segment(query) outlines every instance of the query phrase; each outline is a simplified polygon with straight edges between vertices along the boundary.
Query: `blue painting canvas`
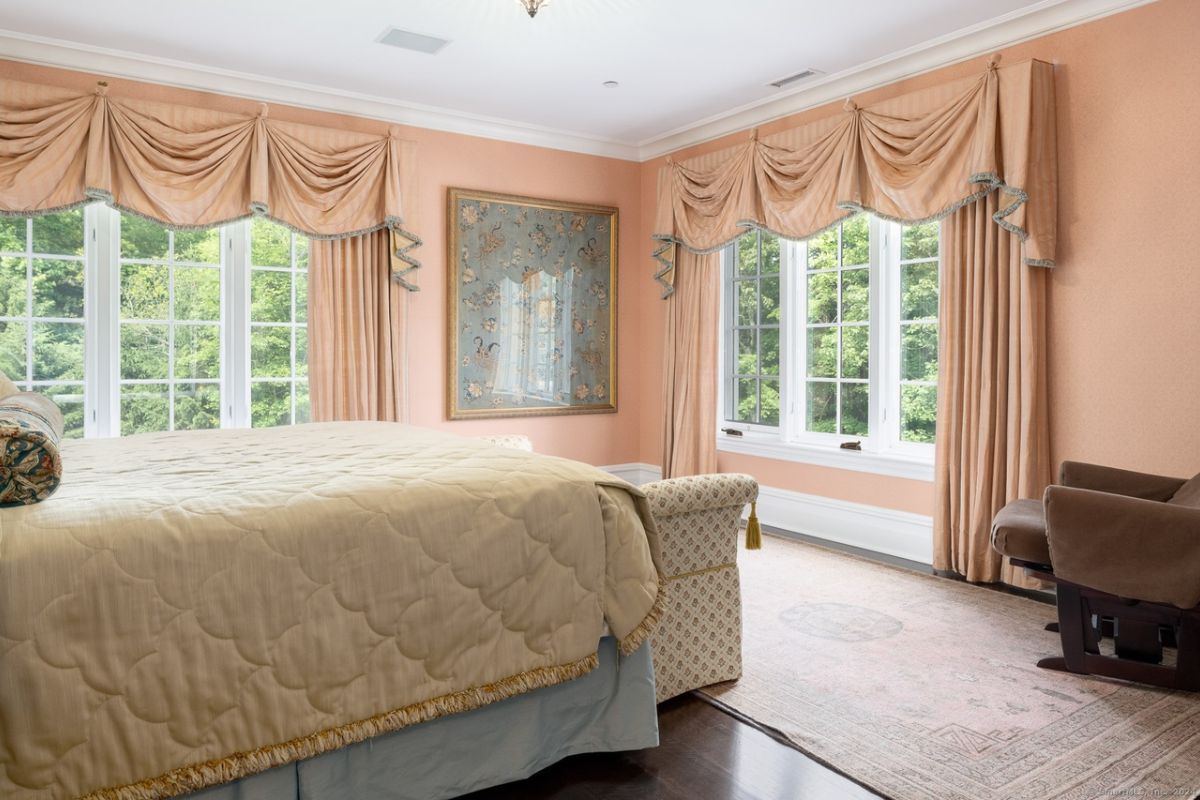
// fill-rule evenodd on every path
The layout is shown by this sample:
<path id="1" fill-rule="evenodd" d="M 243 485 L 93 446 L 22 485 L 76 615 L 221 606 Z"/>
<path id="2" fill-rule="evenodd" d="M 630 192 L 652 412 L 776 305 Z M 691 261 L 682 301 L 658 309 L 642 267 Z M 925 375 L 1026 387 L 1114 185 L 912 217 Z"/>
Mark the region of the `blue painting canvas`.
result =
<path id="1" fill-rule="evenodd" d="M 608 412 L 616 411 L 615 304 L 617 209 L 451 189 L 448 203 L 450 356 L 448 410 L 450 418 Z"/>

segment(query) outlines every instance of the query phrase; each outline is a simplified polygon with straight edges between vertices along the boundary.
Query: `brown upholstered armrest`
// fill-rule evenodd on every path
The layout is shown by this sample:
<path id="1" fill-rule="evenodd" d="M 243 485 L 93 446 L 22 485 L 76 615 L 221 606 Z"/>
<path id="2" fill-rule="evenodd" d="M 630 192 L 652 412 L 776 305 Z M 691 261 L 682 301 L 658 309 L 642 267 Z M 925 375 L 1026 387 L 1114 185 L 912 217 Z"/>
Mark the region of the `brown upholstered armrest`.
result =
<path id="1" fill-rule="evenodd" d="M 1064 461 L 1061 467 L 1060 484 L 1064 486 L 1086 489 L 1152 500 L 1166 501 L 1187 481 L 1183 479 L 1155 475 L 1080 462 Z"/>
<path id="2" fill-rule="evenodd" d="M 1050 486 L 1045 493 L 1047 532 L 1053 569 L 1058 578 L 1126 598 L 1172 604 L 1184 609 L 1200 605 L 1200 509 L 1098 491 L 1062 486 Z"/>

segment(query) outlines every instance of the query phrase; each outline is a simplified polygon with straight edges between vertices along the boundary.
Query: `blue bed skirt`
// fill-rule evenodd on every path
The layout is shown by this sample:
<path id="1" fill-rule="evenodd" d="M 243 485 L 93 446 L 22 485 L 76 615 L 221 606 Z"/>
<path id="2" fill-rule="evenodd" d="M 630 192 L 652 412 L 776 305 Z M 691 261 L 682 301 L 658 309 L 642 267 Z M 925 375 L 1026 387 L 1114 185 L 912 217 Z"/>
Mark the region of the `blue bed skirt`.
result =
<path id="1" fill-rule="evenodd" d="M 644 749 L 658 744 L 654 681 L 649 642 L 627 658 L 618 656 L 615 638 L 607 637 L 600 641 L 598 668 L 584 677 L 559 685 L 535 690 L 491 705 L 380 736 L 329 753 L 188 795 L 189 800 L 331 800 L 338 797 L 359 800 L 439 800 L 522 779 L 568 756 L 581 753 Z"/>

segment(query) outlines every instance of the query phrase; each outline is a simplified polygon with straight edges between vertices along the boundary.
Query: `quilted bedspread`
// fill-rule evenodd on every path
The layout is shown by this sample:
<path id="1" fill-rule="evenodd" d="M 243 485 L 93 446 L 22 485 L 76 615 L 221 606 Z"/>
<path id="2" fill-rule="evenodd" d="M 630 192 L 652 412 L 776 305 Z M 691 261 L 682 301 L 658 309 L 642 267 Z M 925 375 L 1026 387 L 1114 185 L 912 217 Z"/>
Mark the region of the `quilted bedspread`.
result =
<path id="1" fill-rule="evenodd" d="M 582 675 L 593 668 L 605 624 L 629 653 L 650 633 L 660 608 L 655 530 L 643 497 L 631 486 L 594 467 L 392 423 L 328 423 L 277 429 L 174 433 L 68 443 L 63 447 L 64 481 L 58 493 L 43 504 L 0 510 L 0 798 L 146 798 L 171 796 L 232 779 L 402 727 Z"/>

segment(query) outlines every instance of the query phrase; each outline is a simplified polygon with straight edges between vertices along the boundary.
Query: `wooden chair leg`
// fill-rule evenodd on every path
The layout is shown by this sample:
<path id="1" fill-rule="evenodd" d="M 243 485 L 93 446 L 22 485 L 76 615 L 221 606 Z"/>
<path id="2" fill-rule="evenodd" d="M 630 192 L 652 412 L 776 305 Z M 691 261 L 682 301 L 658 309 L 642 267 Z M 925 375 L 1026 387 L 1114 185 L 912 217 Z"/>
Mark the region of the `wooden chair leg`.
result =
<path id="1" fill-rule="evenodd" d="M 1090 616 L 1078 588 L 1064 584 L 1058 584 L 1056 602 L 1059 617 L 1058 626 L 1063 652 L 1062 657 L 1047 658 L 1038 662 L 1038 667 L 1082 673 L 1087 673 L 1084 657 L 1089 640 L 1094 640 L 1095 635 Z"/>
<path id="2" fill-rule="evenodd" d="M 1175 670 L 1177 688 L 1193 691 L 1200 691 L 1200 613 L 1193 611 L 1184 614 L 1180 622 L 1177 637 L 1177 661 Z"/>

